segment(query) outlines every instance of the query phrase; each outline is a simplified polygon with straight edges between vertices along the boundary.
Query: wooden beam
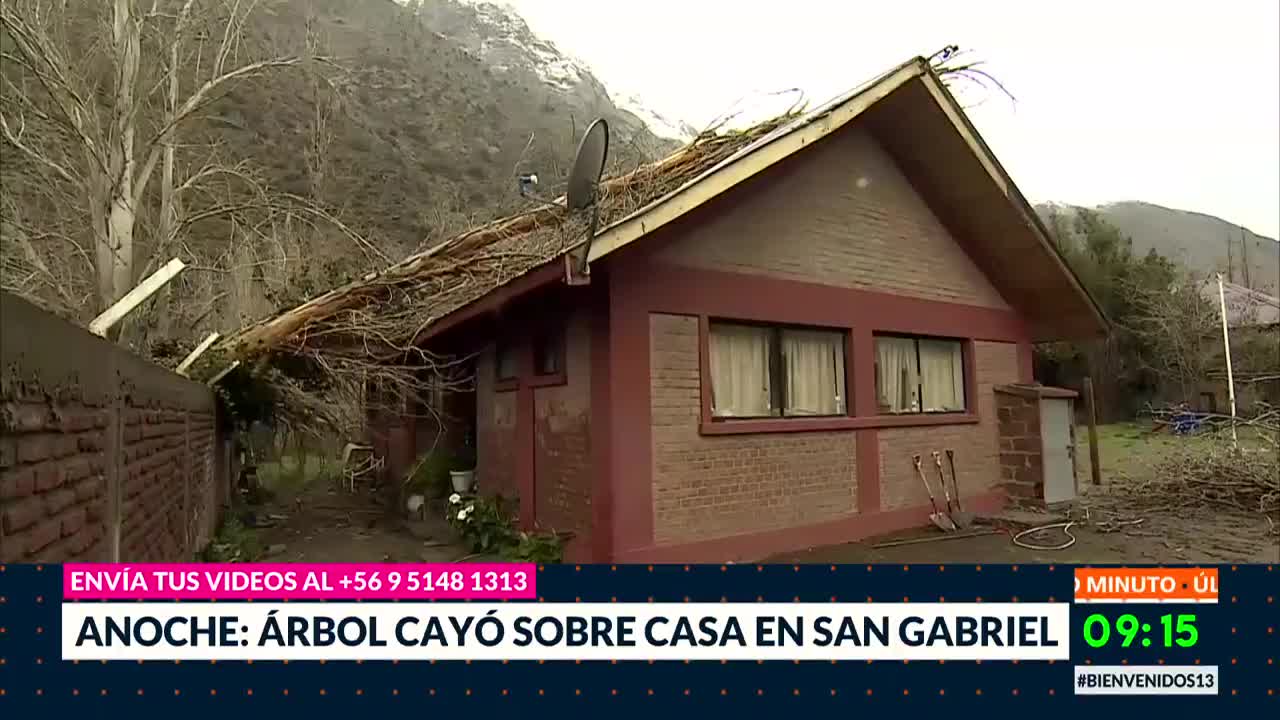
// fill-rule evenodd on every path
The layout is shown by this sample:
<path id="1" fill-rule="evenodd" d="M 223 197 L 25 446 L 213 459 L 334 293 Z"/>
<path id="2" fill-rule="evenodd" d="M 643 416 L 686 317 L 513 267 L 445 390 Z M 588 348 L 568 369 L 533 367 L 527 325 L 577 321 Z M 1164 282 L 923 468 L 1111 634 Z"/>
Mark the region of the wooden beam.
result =
<path id="1" fill-rule="evenodd" d="M 190 366 L 220 337 L 220 333 L 215 331 L 208 334 L 204 340 L 184 358 L 174 372 L 185 377 Z"/>
<path id="2" fill-rule="evenodd" d="M 1091 484 L 1097 486 L 1101 484 L 1100 459 L 1100 451 L 1098 445 L 1097 423 L 1093 384 L 1091 377 L 1084 377 L 1083 382 L 1083 391 L 1088 420 L 1088 431 L 1090 446 Z"/>
<path id="3" fill-rule="evenodd" d="M 207 385 L 211 387 L 215 386 L 219 382 L 229 373 L 241 364 L 241 361 L 237 360 L 229 365 L 215 376 L 208 381 Z"/>
<path id="4" fill-rule="evenodd" d="M 175 258 L 156 271 L 96 318 L 89 325 L 89 331 L 104 338 L 108 330 L 185 269 L 186 265 L 179 258 Z"/>

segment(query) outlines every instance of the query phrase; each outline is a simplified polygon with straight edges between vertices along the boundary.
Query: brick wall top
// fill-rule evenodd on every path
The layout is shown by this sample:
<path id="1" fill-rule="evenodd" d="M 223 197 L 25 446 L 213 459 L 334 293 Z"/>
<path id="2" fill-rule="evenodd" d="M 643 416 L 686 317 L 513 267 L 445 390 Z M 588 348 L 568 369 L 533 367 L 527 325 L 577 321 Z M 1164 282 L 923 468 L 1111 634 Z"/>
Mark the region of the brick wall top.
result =
<path id="1" fill-rule="evenodd" d="M 993 387 L 996 393 L 1012 395 L 1029 398 L 1078 398 L 1078 392 L 1068 389 L 1040 385 L 1018 384 L 1010 384 Z"/>
<path id="2" fill-rule="evenodd" d="M 119 387 L 130 399 L 130 404 L 137 407 L 169 407 L 212 412 L 215 406 L 215 396 L 207 386 L 183 378 L 164 368 L 147 361 L 104 339 L 93 335 L 9 293 L 0 293 L 0 373 L 0 398 L 7 400 L 38 400 L 51 399 L 61 402 L 80 402 L 92 407 L 108 404 Z"/>

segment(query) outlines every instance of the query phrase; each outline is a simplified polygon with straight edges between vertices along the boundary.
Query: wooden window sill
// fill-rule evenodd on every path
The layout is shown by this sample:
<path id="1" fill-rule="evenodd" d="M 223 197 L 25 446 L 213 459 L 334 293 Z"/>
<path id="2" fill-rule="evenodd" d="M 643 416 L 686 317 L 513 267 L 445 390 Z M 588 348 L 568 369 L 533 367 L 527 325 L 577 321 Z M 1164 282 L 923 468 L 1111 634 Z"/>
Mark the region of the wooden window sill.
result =
<path id="1" fill-rule="evenodd" d="M 739 420 L 721 420 L 703 421 L 700 426 L 700 435 L 724 435 L 822 431 L 906 427 L 975 424 L 981 419 L 976 415 L 968 413 L 882 415 L 862 417 L 782 418 Z"/>
<path id="2" fill-rule="evenodd" d="M 567 378 L 565 372 L 545 375 L 536 375 L 530 378 L 525 385 L 532 387 L 545 387 L 563 385 L 567 384 Z"/>

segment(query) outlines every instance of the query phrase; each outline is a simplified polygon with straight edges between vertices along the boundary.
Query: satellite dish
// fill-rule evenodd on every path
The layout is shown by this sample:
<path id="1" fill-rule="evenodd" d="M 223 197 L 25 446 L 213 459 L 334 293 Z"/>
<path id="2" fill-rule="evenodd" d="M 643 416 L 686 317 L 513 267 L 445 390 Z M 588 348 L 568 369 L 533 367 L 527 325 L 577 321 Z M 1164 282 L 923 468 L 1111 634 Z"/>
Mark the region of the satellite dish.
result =
<path id="1" fill-rule="evenodd" d="M 602 118 L 597 118 L 587 129 L 580 143 L 569 175 L 566 193 L 566 207 L 572 213 L 590 208 L 591 215 L 588 233 L 582 252 L 579 271 L 584 276 L 589 274 L 588 262 L 591 243 L 596 232 L 598 217 L 597 192 L 608 152 L 609 136 L 608 123 Z"/>
<path id="2" fill-rule="evenodd" d="M 580 143 L 569 175 L 566 196 L 567 207 L 571 211 L 583 210 L 593 205 L 596 198 L 596 192 L 607 156 L 609 140 L 608 123 L 601 118 L 594 121 L 587 129 Z"/>

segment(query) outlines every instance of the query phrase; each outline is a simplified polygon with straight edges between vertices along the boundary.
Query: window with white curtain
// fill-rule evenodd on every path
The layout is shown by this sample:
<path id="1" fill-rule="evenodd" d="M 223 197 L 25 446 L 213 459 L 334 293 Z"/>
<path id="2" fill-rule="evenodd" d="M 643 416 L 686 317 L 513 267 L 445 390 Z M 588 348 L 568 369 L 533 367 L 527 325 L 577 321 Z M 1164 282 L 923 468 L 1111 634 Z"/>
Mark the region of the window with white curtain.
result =
<path id="1" fill-rule="evenodd" d="M 875 371 L 878 408 L 881 413 L 955 412 L 965 411 L 963 351 L 961 341 L 885 335 L 875 337 L 876 353 Z"/>
<path id="2" fill-rule="evenodd" d="M 713 416 L 720 418 L 735 418 L 845 415 L 847 411 L 845 388 L 845 333 L 838 331 L 715 322 L 711 325 L 709 344 Z"/>

